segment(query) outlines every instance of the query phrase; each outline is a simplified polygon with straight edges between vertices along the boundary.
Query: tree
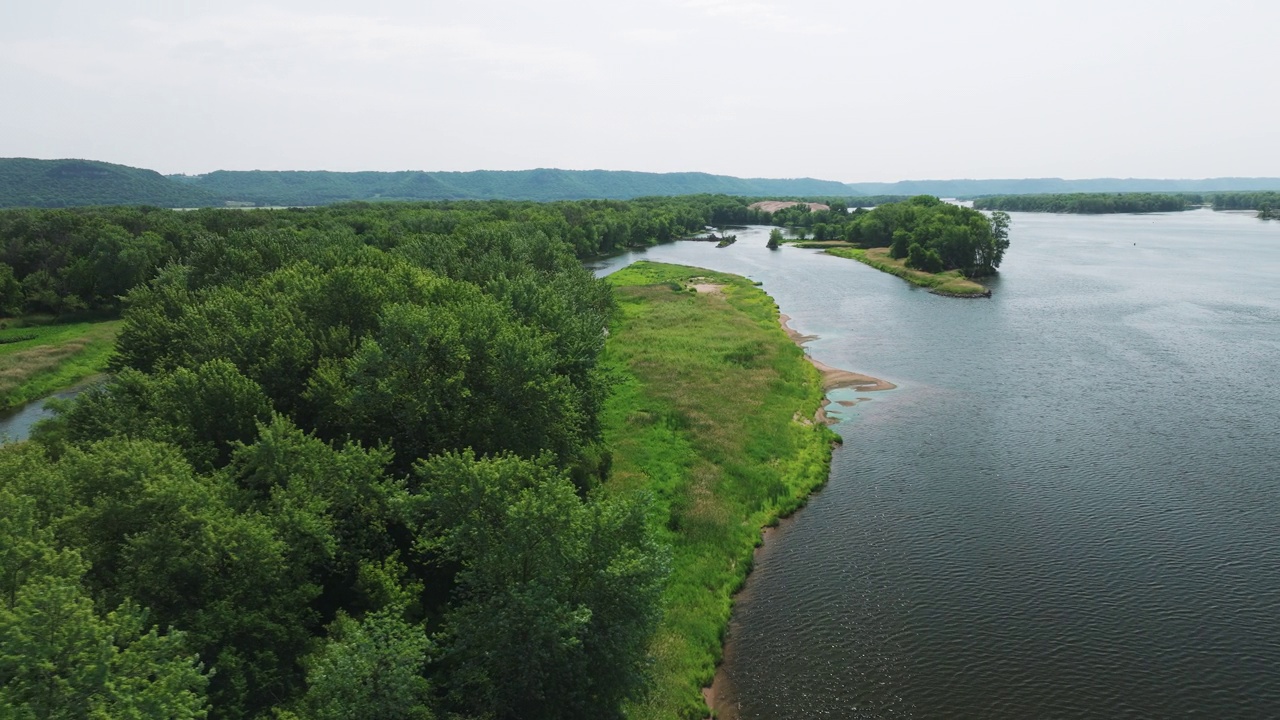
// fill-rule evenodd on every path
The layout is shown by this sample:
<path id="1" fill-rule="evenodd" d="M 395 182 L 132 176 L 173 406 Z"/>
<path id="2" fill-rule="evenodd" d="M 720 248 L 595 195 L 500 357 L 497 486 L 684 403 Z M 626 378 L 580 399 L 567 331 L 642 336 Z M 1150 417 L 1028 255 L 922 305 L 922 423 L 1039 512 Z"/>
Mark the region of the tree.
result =
<path id="1" fill-rule="evenodd" d="M 507 455 L 480 460 L 468 451 L 441 455 L 419 463 L 415 471 L 420 488 L 405 506 L 410 523 L 417 528 L 417 546 L 425 559 L 457 567 L 456 589 L 441 631 L 442 660 L 451 703 L 461 712 L 498 718 L 584 718 L 617 717 L 621 701 L 634 696 L 643 688 L 646 645 L 658 618 L 660 593 L 667 566 L 648 530 L 645 506 L 633 500 L 580 498 L 570 480 L 554 468 L 547 456 L 532 461 Z"/>
<path id="2" fill-rule="evenodd" d="M 783 236 L 782 231 L 778 228 L 771 229 L 767 245 L 769 249 L 774 250 L 778 249 L 783 241 Z"/>
<path id="3" fill-rule="evenodd" d="M 430 642 L 422 625 L 405 622 L 399 608 L 392 607 L 372 614 L 358 621 L 342 613 L 329 627 L 329 637 L 321 648 L 306 661 L 308 690 L 303 700 L 307 717 L 319 720 L 430 720 L 430 686 L 424 676 Z"/>
<path id="4" fill-rule="evenodd" d="M 75 550 L 58 549 L 51 529 L 43 526 L 36 498 L 14 493 L 11 488 L 0 486 L 0 507 L 6 508 L 0 523 L 0 712 L 6 718 L 55 718 L 134 717 L 186 719 L 205 718 L 207 708 L 204 693 L 207 680 L 202 664 L 187 648 L 184 634 L 173 630 L 163 633 L 147 625 L 147 614 L 131 601 L 104 615 L 100 614 L 81 581 L 89 566 Z"/>
<path id="5" fill-rule="evenodd" d="M 906 264 L 909 267 L 932 273 L 937 273 L 942 271 L 944 267 L 942 259 L 937 252 L 931 249 L 927 250 L 919 244 L 912 244 L 909 249 Z"/>

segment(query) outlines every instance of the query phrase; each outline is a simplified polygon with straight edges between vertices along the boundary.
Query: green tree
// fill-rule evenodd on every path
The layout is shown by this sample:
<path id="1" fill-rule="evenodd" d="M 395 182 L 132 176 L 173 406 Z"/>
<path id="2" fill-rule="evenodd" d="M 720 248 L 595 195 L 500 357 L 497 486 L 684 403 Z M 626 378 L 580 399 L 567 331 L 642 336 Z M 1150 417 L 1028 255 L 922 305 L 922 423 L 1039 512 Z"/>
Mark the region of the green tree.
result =
<path id="1" fill-rule="evenodd" d="M 782 231 L 778 228 L 771 229 L 767 245 L 769 249 L 774 250 L 778 249 L 783 241 L 783 236 Z"/>
<path id="2" fill-rule="evenodd" d="M 458 568 L 454 598 L 446 612 L 440 642 L 449 700 L 460 711 L 498 718 L 594 718 L 618 716 L 621 702 L 644 689 L 647 641 L 657 621 L 665 562 L 649 533 L 644 506 L 633 501 L 581 499 L 572 483 L 545 458 L 529 460 L 508 456 L 479 459 L 469 452 L 436 456 L 417 465 L 418 492 L 405 507 L 418 532 L 418 547 L 426 558 Z"/>
<path id="3" fill-rule="evenodd" d="M 330 625 L 328 638 L 322 647 L 306 661 L 308 689 L 303 701 L 307 716 L 316 720 L 429 720 L 434 716 L 430 709 L 430 686 L 424 675 L 431 645 L 423 626 L 404 621 L 398 608 L 392 608 L 373 613 L 358 621 L 342 614 Z"/>
<path id="4" fill-rule="evenodd" d="M 183 633 L 172 631 L 163 634 L 146 624 L 146 612 L 129 601 L 107 615 L 100 615 L 81 581 L 88 567 L 75 550 L 58 549 L 51 529 L 42 525 L 37 501 L 0 485 L 0 505 L 6 509 L 0 527 L 0 714 L 14 718 L 87 718 L 91 717 L 204 718 L 207 710 L 204 694 L 207 679 L 200 662 L 186 647 Z"/>

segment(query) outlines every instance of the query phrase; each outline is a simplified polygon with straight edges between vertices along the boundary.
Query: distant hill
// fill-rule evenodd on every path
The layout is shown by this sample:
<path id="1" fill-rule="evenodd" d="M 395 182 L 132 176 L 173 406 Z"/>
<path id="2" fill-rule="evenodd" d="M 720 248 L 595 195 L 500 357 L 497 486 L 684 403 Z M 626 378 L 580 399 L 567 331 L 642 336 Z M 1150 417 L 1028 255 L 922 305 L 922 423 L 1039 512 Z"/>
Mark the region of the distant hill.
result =
<path id="1" fill-rule="evenodd" d="M 23 158 L 0 158 L 0 207 L 32 207 L 53 208 L 96 205 L 125 205 L 142 204 L 166 207 L 191 207 L 221 204 L 219 200 L 200 188 L 177 183 L 154 171 L 95 161 L 70 159 L 58 160 L 42 160 Z"/>
<path id="2" fill-rule="evenodd" d="M 217 171 L 202 175 L 161 175 L 155 171 L 89 160 L 42 160 L 0 157 L 0 207 L 66 207 L 92 205 L 146 204 L 167 207 L 194 207 L 244 203 L 271 206 L 306 206 L 365 200 L 399 200 L 502 199 L 543 201 L 589 199 L 628 199 L 644 196 L 718 194 L 779 199 L 930 195 L 958 197 L 1060 193 L 1199 192 L 1280 190 L 1280 178 L 1219 178 L 1199 180 L 1117 179 L 1067 180 L 1054 178 L 989 180 L 931 180 L 884 183 L 845 183 L 813 179 L 747 179 L 703 173 L 652 173 L 625 171 L 539 169 L 515 171 L 435 172 Z"/>
<path id="3" fill-rule="evenodd" d="M 354 200 L 503 199 L 547 201 L 581 199 L 627 199 L 644 196 L 702 194 L 811 196 L 848 195 L 849 191 L 843 183 L 811 179 L 745 179 L 701 173 L 648 173 L 627 171 L 537 169 L 517 171 L 428 172 L 219 171 L 197 176 L 170 176 L 173 179 L 226 200 L 251 202 L 261 205 L 315 205 Z"/>
<path id="4" fill-rule="evenodd" d="M 1036 178 L 1032 179 L 954 180 L 922 180 L 885 183 L 846 183 L 849 192 L 854 195 L 911 195 L 926 194 L 944 197 L 968 198 L 989 195 L 1005 195 L 1095 193 L 1161 192 L 1165 193 L 1280 190 L 1280 178 L 1223 178 L 1170 180 L 1166 179 L 1109 178 L 1070 180 L 1058 178 Z"/>

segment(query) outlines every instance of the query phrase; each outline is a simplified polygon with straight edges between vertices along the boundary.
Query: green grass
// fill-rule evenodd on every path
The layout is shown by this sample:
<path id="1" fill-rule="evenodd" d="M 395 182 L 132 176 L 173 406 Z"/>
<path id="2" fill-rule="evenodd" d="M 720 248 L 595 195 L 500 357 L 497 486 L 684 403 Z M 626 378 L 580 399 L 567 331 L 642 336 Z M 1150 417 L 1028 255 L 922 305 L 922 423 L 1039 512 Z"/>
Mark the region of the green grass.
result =
<path id="1" fill-rule="evenodd" d="M 120 326 L 120 321 L 17 327 L 9 327 L 0 331 L 0 410 L 10 409 L 60 390 L 103 371 L 114 348 L 114 340 Z"/>
<path id="2" fill-rule="evenodd" d="M 773 299 L 744 278 L 688 267 L 642 262 L 609 276 L 619 307 L 606 349 L 606 361 L 620 381 L 605 408 L 606 439 L 613 453 L 612 473 L 606 488 L 613 492 L 648 491 L 655 499 L 654 525 L 673 550 L 672 575 L 664 597 L 664 617 L 653 641 L 655 688 L 646 702 L 628 707 L 628 717 L 649 719 L 704 718 L 708 714 L 700 690 L 710 684 L 721 653 L 733 595 L 745 580 L 762 528 L 803 505 L 808 495 L 827 480 L 834 432 L 810 421 L 823 398 L 819 374 L 781 329 Z M 695 282 L 722 285 L 718 292 L 695 292 L 687 287 Z"/>
<path id="3" fill-rule="evenodd" d="M 967 278 L 957 269 L 940 273 L 930 273 L 906 267 L 904 260 L 891 258 L 887 248 L 828 248 L 825 253 L 841 257 L 856 260 L 882 271 L 898 276 L 915 285 L 928 288 L 936 294 L 955 297 L 986 297 L 990 295 L 990 290 L 984 286 Z"/>
<path id="4" fill-rule="evenodd" d="M 844 248 L 854 248 L 859 247 L 855 244 L 840 240 L 829 240 L 825 241 L 809 240 L 789 240 L 784 243 L 795 247 L 813 249 Z"/>

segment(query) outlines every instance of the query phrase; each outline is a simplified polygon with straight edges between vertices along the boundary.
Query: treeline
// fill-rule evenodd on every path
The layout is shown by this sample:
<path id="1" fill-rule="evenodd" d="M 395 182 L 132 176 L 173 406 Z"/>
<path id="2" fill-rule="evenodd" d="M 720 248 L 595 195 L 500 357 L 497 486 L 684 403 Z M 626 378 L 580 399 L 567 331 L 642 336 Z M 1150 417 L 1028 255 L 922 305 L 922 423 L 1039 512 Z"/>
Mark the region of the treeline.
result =
<path id="1" fill-rule="evenodd" d="M 1157 194 L 1153 193 L 1118 193 L 1114 194 L 1088 193 L 996 196 L 976 198 L 973 206 L 978 209 L 1012 211 L 1093 214 L 1116 213 L 1173 212 L 1209 205 L 1215 210 L 1258 210 L 1260 219 L 1274 216 L 1280 206 L 1280 192 L 1265 191 L 1261 192 L 1232 192 Z"/>
<path id="2" fill-rule="evenodd" d="M 1215 210 L 1257 210 L 1259 219 L 1274 219 L 1280 216 L 1280 192 L 1243 192 L 1239 193 L 1219 193 L 1212 196 L 1212 202 Z"/>
<path id="3" fill-rule="evenodd" d="M 291 237 L 302 246 L 316 238 L 335 234 L 349 236 L 374 247 L 391 248 L 415 239 L 450 235 L 492 225 L 518 227 L 568 243 L 574 255 L 585 257 L 664 242 L 716 225 L 746 221 L 746 199 L 704 195 L 629 201 L 585 201 L 542 204 L 527 202 L 452 202 L 405 204 L 358 204 L 301 210 L 240 210 L 206 209 L 178 212 L 145 207 L 114 207 L 65 210 L 0 210 L 0 315 L 44 313 L 66 317 L 119 314 L 124 293 L 155 276 L 163 267 L 226 246 L 227 241 L 263 236 Z"/>
<path id="4" fill-rule="evenodd" d="M 1139 178 L 1103 178 L 1067 180 L 1059 178 L 920 180 L 912 180 L 889 183 L 847 183 L 848 190 L 862 195 L 883 194 L 915 195 L 928 194 L 943 197 L 966 199 L 989 196 L 1026 195 L 1033 194 L 1164 193 L 1169 194 L 1247 191 L 1280 191 L 1280 178 L 1220 177 L 1216 178 L 1182 180 Z"/>
<path id="5" fill-rule="evenodd" d="M 1022 195 L 982 197 L 974 200 L 974 208 L 979 209 L 1010 211 L 1091 214 L 1168 212 L 1182 211 L 1203 202 L 1203 196 L 1194 194 L 1119 193 L 1115 194 L 1097 193 L 1074 193 L 1068 194 Z"/>
<path id="6" fill-rule="evenodd" d="M 40 272 L 54 283 L 89 278 L 93 293 L 78 300 L 109 303 L 107 292 L 123 293 L 123 319 L 111 381 L 81 396 L 28 442 L 0 448 L 0 704 L 19 717 L 616 718 L 623 701 L 642 692 L 667 561 L 650 530 L 646 500 L 596 492 L 610 462 L 600 443 L 600 413 L 610 382 L 598 364 L 613 300 L 574 255 L 708 221 L 718 199 L 662 207 L 590 203 L 559 205 L 350 206 L 290 212 L 171 212 L 141 209 L 10 213 L 3 217 L 7 258 L 26 280 Z"/>
<path id="7" fill-rule="evenodd" d="M 1009 243 L 1008 236 L 1009 216 L 999 210 L 988 216 L 976 210 L 945 202 L 931 196 L 917 196 L 906 201 L 882 204 L 870 211 L 860 207 L 851 212 L 841 203 L 833 203 L 830 210 L 812 211 L 808 206 L 797 205 L 776 212 L 769 220 L 772 224 L 810 230 L 815 241 L 839 240 L 867 247 L 889 247 L 891 257 L 906 258 L 908 266 L 929 272 L 957 269 L 970 278 L 995 274 Z"/>

